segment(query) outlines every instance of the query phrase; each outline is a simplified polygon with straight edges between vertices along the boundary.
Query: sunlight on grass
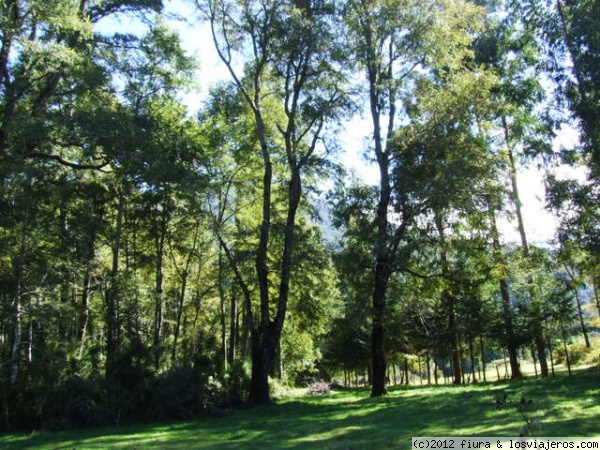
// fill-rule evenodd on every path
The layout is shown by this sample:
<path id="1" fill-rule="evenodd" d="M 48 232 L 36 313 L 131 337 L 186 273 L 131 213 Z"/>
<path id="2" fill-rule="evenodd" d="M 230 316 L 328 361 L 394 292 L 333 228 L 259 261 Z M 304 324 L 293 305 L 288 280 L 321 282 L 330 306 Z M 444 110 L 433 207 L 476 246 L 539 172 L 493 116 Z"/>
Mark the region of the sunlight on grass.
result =
<path id="1" fill-rule="evenodd" d="M 600 389 L 597 370 L 578 373 L 572 377 L 562 376 L 547 380 L 530 380 L 461 386 L 395 387 L 386 397 L 372 399 L 367 390 L 344 390 L 321 396 L 281 396 L 276 406 L 235 411 L 222 418 L 205 417 L 195 421 L 150 425 L 137 425 L 71 432 L 18 434 L 0 436 L 0 449 L 173 449 L 177 450 L 212 449 L 220 450 L 256 448 L 267 449 L 316 449 L 409 448 L 412 436 L 515 436 L 525 421 L 515 406 L 522 396 L 532 400 L 531 415 L 539 417 L 542 424 L 539 436 L 594 436 L 600 434 Z M 511 402 L 498 408 L 493 400 L 498 393 L 506 393 Z"/>

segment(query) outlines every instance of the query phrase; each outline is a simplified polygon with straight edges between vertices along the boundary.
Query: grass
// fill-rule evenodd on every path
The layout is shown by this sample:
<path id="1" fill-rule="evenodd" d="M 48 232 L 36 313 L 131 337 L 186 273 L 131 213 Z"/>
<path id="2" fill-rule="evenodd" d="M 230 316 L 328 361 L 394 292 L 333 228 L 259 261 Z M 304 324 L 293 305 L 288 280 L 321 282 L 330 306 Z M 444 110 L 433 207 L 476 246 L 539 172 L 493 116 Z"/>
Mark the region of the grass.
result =
<path id="1" fill-rule="evenodd" d="M 587 437 L 600 435 L 600 371 L 595 368 L 579 371 L 571 377 L 562 374 L 549 380 L 527 380 L 463 386 L 404 387 L 391 389 L 387 397 L 370 399 L 367 390 L 334 391 L 330 395 L 280 398 L 276 406 L 234 411 L 221 418 L 208 417 L 186 422 L 126 426 L 67 432 L 0 435 L 0 449 L 250 449 L 410 449 L 412 436 L 515 436 L 524 422 L 517 409 L 510 405 L 495 407 L 494 398 L 505 393 L 515 402 L 523 396 L 533 400 L 531 415 L 539 417 L 542 424 L 539 436 L 572 436 Z"/>

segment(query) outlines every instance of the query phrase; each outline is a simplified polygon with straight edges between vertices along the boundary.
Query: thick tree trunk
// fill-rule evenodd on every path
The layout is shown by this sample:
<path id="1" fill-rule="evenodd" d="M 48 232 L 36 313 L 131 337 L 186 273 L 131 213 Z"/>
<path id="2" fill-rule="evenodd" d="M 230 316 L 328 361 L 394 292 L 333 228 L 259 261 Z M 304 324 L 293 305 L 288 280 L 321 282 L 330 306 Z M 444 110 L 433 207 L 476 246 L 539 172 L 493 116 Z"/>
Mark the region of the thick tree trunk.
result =
<path id="1" fill-rule="evenodd" d="M 279 288 L 274 321 L 270 320 L 268 284 L 266 257 L 266 248 L 257 255 L 257 272 L 261 289 L 261 315 L 260 326 L 253 331 L 252 342 L 252 372 L 249 402 L 253 404 L 267 404 L 271 403 L 269 392 L 268 379 L 277 350 L 279 346 L 287 309 L 295 235 L 295 219 L 302 192 L 300 173 L 300 167 L 294 161 L 290 161 L 292 171 L 288 191 L 288 210 L 284 232 L 284 241 L 281 266 Z M 267 227 L 266 219 L 262 226 Z M 264 237 L 261 231 L 261 242 Z"/>
<path id="2" fill-rule="evenodd" d="M 385 325 L 388 282 L 392 273 L 392 263 L 390 256 L 388 221 L 388 212 L 391 196 L 391 188 L 389 178 L 389 161 L 387 153 L 383 151 L 379 126 L 379 118 L 374 116 L 376 135 L 375 145 L 380 175 L 380 189 L 376 220 L 377 230 L 375 249 L 374 288 L 373 286 L 372 305 L 373 309 L 372 316 L 371 345 L 372 369 L 372 384 L 371 397 L 377 397 L 386 394 L 386 364 L 385 341 Z"/>
<path id="3" fill-rule="evenodd" d="M 386 297 L 387 285 L 389 277 L 389 270 L 387 260 L 383 254 L 378 259 L 375 271 L 375 284 L 373 294 L 373 320 L 371 334 L 372 360 L 372 384 L 371 397 L 383 396 L 386 392 L 386 381 L 385 383 L 386 371 L 385 338 L 384 325 L 386 310 Z"/>
<path id="4" fill-rule="evenodd" d="M 270 390 L 268 379 L 275 353 L 276 348 L 275 343 L 278 339 L 273 333 L 271 325 L 265 330 L 259 329 L 252 332 L 252 366 L 250 392 L 249 396 L 248 403 L 254 406 L 259 405 L 267 405 L 271 403 Z"/>
<path id="5" fill-rule="evenodd" d="M 269 391 L 268 376 L 275 348 L 269 345 L 270 315 L 270 285 L 268 263 L 268 251 L 271 227 L 271 195 L 273 170 L 269 148 L 266 138 L 266 132 L 260 108 L 260 84 L 255 84 L 256 90 L 254 97 L 254 110 L 257 133 L 260 143 L 263 166 L 262 201 L 262 215 L 259 238 L 255 260 L 255 264 L 260 298 L 260 317 L 259 321 L 252 330 L 251 342 L 252 366 L 249 402 L 256 405 L 267 404 L 271 402 Z M 250 304 L 247 314 L 251 314 L 252 308 Z"/>

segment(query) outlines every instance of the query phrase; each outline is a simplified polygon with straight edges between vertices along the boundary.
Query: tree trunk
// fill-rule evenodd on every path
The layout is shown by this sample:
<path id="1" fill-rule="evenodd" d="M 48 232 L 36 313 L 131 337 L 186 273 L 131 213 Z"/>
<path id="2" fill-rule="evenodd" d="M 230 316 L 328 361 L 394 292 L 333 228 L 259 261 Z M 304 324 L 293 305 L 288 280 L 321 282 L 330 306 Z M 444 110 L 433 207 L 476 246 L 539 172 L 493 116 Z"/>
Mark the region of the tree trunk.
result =
<path id="1" fill-rule="evenodd" d="M 275 354 L 276 349 L 274 343 L 278 339 L 272 333 L 272 324 L 266 330 L 258 329 L 252 331 L 252 366 L 250 392 L 248 402 L 252 405 L 267 405 L 271 403 L 270 391 L 268 379 L 271 367 Z"/>
<path id="2" fill-rule="evenodd" d="M 578 293 L 576 289 L 575 292 L 575 296 L 578 315 L 581 330 L 584 337 L 585 344 L 587 349 L 591 348 L 591 346 L 584 320 L 584 316 L 583 314 L 581 301 Z"/>
<path id="3" fill-rule="evenodd" d="M 482 364 L 483 380 L 485 382 L 487 382 L 487 378 L 486 371 L 487 370 L 485 358 L 484 341 L 484 339 L 482 335 L 479 336 L 480 346 L 480 351 Z"/>
<path id="4" fill-rule="evenodd" d="M 561 326 L 562 336 L 563 346 L 565 354 L 565 359 L 568 371 L 568 375 L 570 376 L 572 375 L 571 368 L 571 364 L 570 357 L 568 349 L 567 340 L 567 334 L 563 323 L 561 321 Z"/>
<path id="5" fill-rule="evenodd" d="M 460 351 L 460 343 L 456 313 L 456 309 L 455 304 L 456 300 L 450 291 L 445 288 L 441 294 L 441 302 L 446 311 L 448 323 L 447 330 L 449 347 L 453 372 L 454 384 L 461 384 L 463 380 L 462 377 L 462 367 Z M 445 251 L 446 241 L 442 214 L 436 211 L 434 219 L 442 248 L 440 252 L 440 261 L 443 275 L 447 280 L 450 274 L 450 269 L 446 249 Z"/>
<path id="6" fill-rule="evenodd" d="M 455 300 L 448 292 L 444 292 L 442 302 L 445 303 L 448 315 L 449 348 L 450 348 L 452 370 L 453 374 L 453 384 L 462 384 L 463 380 L 462 375 L 462 367 L 460 353 L 460 345 L 457 327 L 457 324 L 455 308 Z"/>
<path id="7" fill-rule="evenodd" d="M 380 66 L 381 62 L 374 58 L 367 62 L 367 75 L 369 86 L 369 101 L 373 130 L 374 151 L 378 166 L 380 179 L 379 184 L 379 197 L 376 214 L 376 237 L 374 252 L 375 261 L 374 274 L 374 283 L 372 299 L 373 314 L 372 321 L 371 342 L 372 372 L 373 372 L 371 397 L 377 397 L 386 394 L 385 318 L 386 314 L 387 291 L 389 279 L 392 273 L 393 254 L 389 230 L 388 212 L 391 199 L 391 189 L 389 169 L 390 160 L 389 151 L 390 141 L 395 130 L 396 102 L 397 87 L 393 82 L 393 64 L 384 67 Z M 363 30 L 363 34 L 368 52 L 374 57 L 377 52 L 377 38 L 373 36 L 372 30 L 368 26 Z M 388 101 L 387 122 L 387 133 L 382 130 L 381 119 L 384 111 L 381 101 L 382 96 L 386 96 Z M 390 80 L 390 84 L 386 85 L 381 83 L 382 78 Z M 390 60 L 393 46 L 390 42 Z"/>
<path id="8" fill-rule="evenodd" d="M 532 358 L 534 369 L 534 373 L 536 378 L 538 377 L 538 373 L 537 364 L 534 346 L 532 345 L 530 350 Z"/>
<path id="9" fill-rule="evenodd" d="M 122 235 L 126 201 L 125 186 L 122 186 L 119 196 L 119 201 L 114 235 L 112 245 L 112 264 L 109 281 L 109 286 L 105 296 L 106 347 L 106 376 L 110 375 L 116 367 L 116 360 L 120 339 L 119 300 L 120 294 L 119 271 L 119 266 Z"/>
<path id="10" fill-rule="evenodd" d="M 223 361 L 223 374 L 227 373 L 228 369 L 228 353 L 227 330 L 226 296 L 224 286 L 224 276 L 223 251 L 220 247 L 218 258 L 218 268 L 219 278 L 218 282 L 219 302 L 220 305 L 219 314 L 221 330 L 221 354 Z"/>
<path id="11" fill-rule="evenodd" d="M 518 358 L 518 347 L 516 343 L 516 338 L 512 318 L 512 313 L 510 309 L 510 297 L 508 287 L 508 278 L 502 277 L 499 281 L 502 304 L 506 334 L 506 348 L 508 352 L 511 371 L 511 379 L 514 379 L 522 377 L 522 375 Z"/>
<path id="12" fill-rule="evenodd" d="M 538 356 L 540 367 L 540 373 L 542 377 L 547 378 L 549 374 L 548 366 L 546 356 L 546 346 L 542 334 L 542 330 L 536 330 L 534 337 L 534 342 Z"/>
<path id="13" fill-rule="evenodd" d="M 470 336 L 468 341 L 469 351 L 471 363 L 471 368 L 472 382 L 475 383 L 477 382 L 476 376 L 475 359 L 475 355 L 473 341 L 473 337 Z"/>
<path id="14" fill-rule="evenodd" d="M 187 286 L 187 282 L 189 274 L 187 268 L 180 274 L 181 280 L 181 286 L 179 292 L 177 308 L 175 328 L 173 332 L 174 334 L 173 345 L 171 353 L 171 363 L 176 365 L 177 358 L 177 354 L 179 337 L 181 332 L 183 311 L 185 302 L 185 297 Z"/>
<path id="15" fill-rule="evenodd" d="M 284 240 L 281 264 L 280 279 L 276 307 L 275 319 L 270 321 L 269 281 L 267 265 L 267 248 L 270 225 L 270 207 L 263 207 L 263 222 L 261 228 L 261 236 L 259 242 L 259 251 L 256 258 L 256 266 L 259 282 L 261 302 L 260 315 L 260 324 L 257 329 L 253 329 L 252 344 L 252 372 L 249 402 L 256 405 L 271 403 L 269 392 L 268 377 L 277 350 L 279 346 L 287 309 L 295 235 L 295 219 L 302 192 L 302 187 L 300 173 L 300 166 L 293 160 L 288 160 L 291 171 L 288 194 L 288 209 L 284 231 Z M 263 189 L 267 190 L 266 182 L 268 177 L 269 183 L 268 188 L 269 192 L 268 199 L 264 196 L 263 201 L 270 201 L 270 186 L 271 168 L 269 163 L 268 168 L 265 159 L 265 185 Z M 288 151 L 288 159 L 292 158 Z"/>
<path id="16" fill-rule="evenodd" d="M 385 381 L 386 367 L 384 324 L 386 308 L 386 298 L 387 284 L 389 277 L 389 271 L 385 256 L 381 255 L 377 263 L 375 271 L 375 284 L 373 294 L 373 320 L 371 334 L 372 360 L 372 384 L 371 397 L 377 397 L 386 394 L 386 385 Z"/>
<path id="17" fill-rule="evenodd" d="M 164 262 L 165 244 L 168 226 L 169 216 L 169 208 L 167 204 L 168 200 L 168 191 L 166 191 L 163 199 L 162 208 L 155 238 L 156 261 L 155 274 L 155 305 L 154 316 L 153 339 L 154 365 L 157 371 L 160 367 L 160 362 L 162 353 L 161 342 L 163 319 L 163 281 L 164 277 L 163 268 Z"/>
<path id="18" fill-rule="evenodd" d="M 510 306 L 510 298 L 507 274 L 502 273 L 498 281 L 502 302 L 502 307 L 504 327 L 506 335 L 506 346 L 509 356 L 511 371 L 511 377 L 513 380 L 522 376 L 518 359 L 518 348 L 515 335 L 512 314 Z M 504 259 L 500 242 L 496 219 L 496 214 L 490 200 L 488 201 L 490 224 L 494 251 L 496 263 L 504 265 Z M 526 240 L 523 228 L 522 237 Z M 516 177 L 514 187 L 516 190 Z"/>
<path id="19" fill-rule="evenodd" d="M 555 375 L 555 370 L 554 355 L 554 351 L 552 343 L 551 339 L 550 341 L 549 339 L 548 344 L 549 355 L 550 361 L 551 373 L 554 378 Z"/>
<path id="20" fill-rule="evenodd" d="M 596 307 L 597 308 L 599 317 L 600 317 L 600 294 L 599 290 L 600 288 L 599 283 L 599 279 L 597 276 L 593 276 L 593 284 L 594 296 Z"/>
<path id="21" fill-rule="evenodd" d="M 270 295 L 269 290 L 270 286 L 268 263 L 268 251 L 271 227 L 271 199 L 273 168 L 262 115 L 260 110 L 261 94 L 259 79 L 255 79 L 254 112 L 256 129 L 260 144 L 263 167 L 262 198 L 262 212 L 258 246 L 256 252 L 255 263 L 260 299 L 260 322 L 254 325 L 258 328 L 252 329 L 251 341 L 252 368 L 249 399 L 249 403 L 258 405 L 271 403 L 269 391 L 268 377 L 275 349 L 270 344 Z M 252 314 L 251 304 L 246 314 Z"/>
<path id="22" fill-rule="evenodd" d="M 252 333 L 254 329 L 254 317 L 252 307 L 252 302 L 251 293 L 249 288 L 243 277 L 235 259 L 232 253 L 221 235 L 217 231 L 217 236 L 222 249 L 223 249 L 237 281 L 243 293 L 243 303 L 244 307 L 243 311 L 244 315 L 244 325 L 241 339 L 242 343 L 241 350 L 243 359 L 252 353 Z M 239 335 L 239 324 L 237 320 L 238 313 L 236 315 L 236 327 Z"/>
<path id="23" fill-rule="evenodd" d="M 13 336 L 10 355 L 10 367 L 9 382 L 11 386 L 16 385 L 18 379 L 20 356 L 20 352 L 22 336 L 22 323 L 21 288 L 21 281 L 17 277 L 16 282 L 16 290 L 13 299 Z"/>
<path id="24" fill-rule="evenodd" d="M 229 364 L 233 364 L 237 357 L 237 349 L 239 338 L 239 318 L 237 300 L 236 296 L 232 296 L 230 304 L 230 312 L 229 335 L 229 351 L 227 356 Z"/>
<path id="25" fill-rule="evenodd" d="M 78 359 L 82 358 L 85 346 L 85 342 L 89 319 L 89 306 L 91 295 L 91 268 L 89 262 L 84 273 L 82 293 L 81 294 L 81 303 L 79 309 L 79 314 L 77 330 L 77 337 L 79 345 L 79 350 Z"/>
<path id="26" fill-rule="evenodd" d="M 510 142 L 510 132 L 506 117 L 502 116 L 502 120 L 509 165 L 509 169 L 511 184 L 513 205 L 514 203 L 518 229 L 523 249 L 526 255 L 528 254 L 529 250 L 522 212 L 522 205 L 519 192 L 517 178 L 517 173 L 515 161 L 511 143 Z"/>

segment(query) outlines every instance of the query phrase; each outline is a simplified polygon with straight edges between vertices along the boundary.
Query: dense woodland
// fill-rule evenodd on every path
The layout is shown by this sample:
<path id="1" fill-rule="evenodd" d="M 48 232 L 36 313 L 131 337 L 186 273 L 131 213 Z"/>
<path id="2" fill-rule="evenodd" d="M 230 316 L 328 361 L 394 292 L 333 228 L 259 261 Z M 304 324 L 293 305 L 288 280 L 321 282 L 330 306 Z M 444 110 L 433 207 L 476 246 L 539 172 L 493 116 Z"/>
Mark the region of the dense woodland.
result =
<path id="1" fill-rule="evenodd" d="M 273 385 L 300 384 L 318 380 L 370 384 L 372 396 L 384 395 L 389 383 L 408 381 L 410 373 L 429 383 L 485 381 L 485 365 L 506 360 L 502 375 L 519 378 L 523 361 L 532 361 L 539 376 L 551 376 L 555 364 L 589 348 L 600 313 L 599 183 L 600 179 L 600 0 L 341 0 L 194 0 L 194 16 L 180 19 L 212 31 L 213 46 L 229 76 L 209 89 L 197 111 L 191 110 L 185 96 L 203 82 L 202 63 L 184 50 L 172 17 L 164 17 L 162 0 L 0 0 L 0 422 L 4 428 L 63 428 L 194 416 L 222 407 L 271 403 Z M 546 205 L 561 222 L 554 241 L 533 246 L 525 231 L 517 175 L 522 168 L 537 166 L 545 175 Z M 369 138 L 362 145 L 365 159 L 376 168 L 379 182 L 372 186 L 343 166 L 343 129 L 353 117 L 369 118 Z M 559 136 L 566 126 L 575 129 L 580 137 L 576 146 L 566 146 Z M 509 221 L 520 233 L 516 243 L 503 237 L 501 224 Z M 579 177 L 565 177 L 564 165 Z"/>

